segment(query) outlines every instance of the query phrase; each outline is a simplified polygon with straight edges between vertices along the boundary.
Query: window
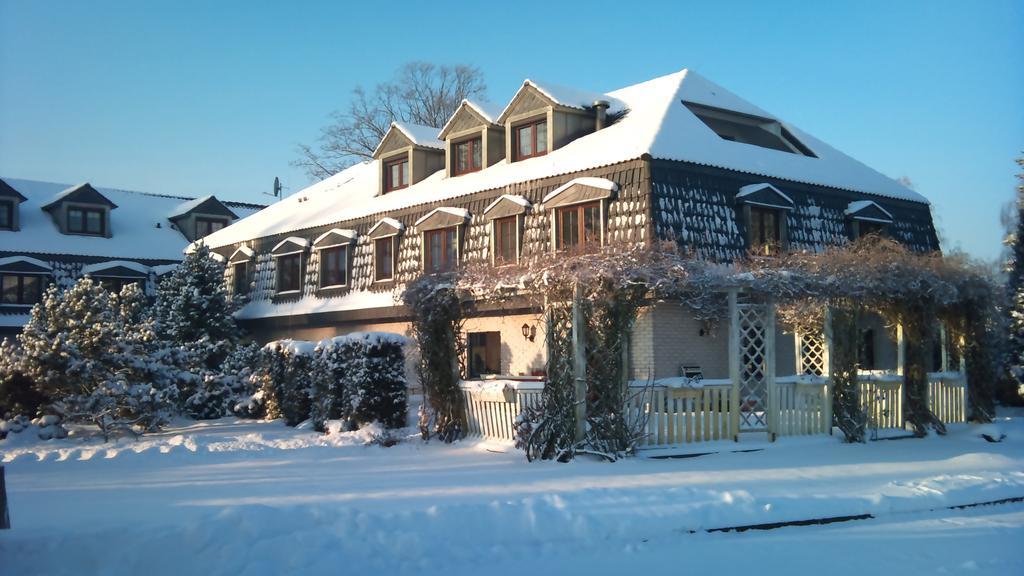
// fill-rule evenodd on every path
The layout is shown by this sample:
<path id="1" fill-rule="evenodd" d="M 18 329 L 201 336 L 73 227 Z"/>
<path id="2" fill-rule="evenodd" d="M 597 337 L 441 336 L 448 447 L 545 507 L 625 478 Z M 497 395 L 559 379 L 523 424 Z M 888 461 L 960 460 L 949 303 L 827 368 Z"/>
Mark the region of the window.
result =
<path id="1" fill-rule="evenodd" d="M 0 229 L 7 230 L 13 230 L 13 204 L 9 202 L 0 202 Z"/>
<path id="2" fill-rule="evenodd" d="M 385 167 L 385 192 L 393 191 L 407 187 L 409 184 L 408 159 L 406 158 L 400 160 L 387 163 Z"/>
<path id="3" fill-rule="evenodd" d="M 772 209 L 752 206 L 750 210 L 750 246 L 752 252 L 765 255 L 777 255 L 782 247 L 782 238 L 780 220 L 780 211 Z"/>
<path id="4" fill-rule="evenodd" d="M 810 157 L 817 157 L 814 153 L 801 143 L 798 139 L 776 120 L 741 113 L 692 103 L 682 103 L 699 119 L 722 139 Z"/>
<path id="5" fill-rule="evenodd" d="M 1 274 L 0 279 L 0 289 L 2 289 L 2 300 L 2 304 L 31 305 L 41 301 L 43 282 L 43 277 L 39 275 L 13 274 Z"/>
<path id="6" fill-rule="evenodd" d="M 455 226 L 441 229 L 424 231 L 424 271 L 429 274 L 448 272 L 453 270 L 456 264 L 457 242 L 457 230 Z"/>
<path id="7" fill-rule="evenodd" d="M 393 279 L 394 273 L 394 236 L 381 238 L 374 241 L 374 254 L 375 262 L 374 277 L 375 281 L 388 281 Z"/>
<path id="8" fill-rule="evenodd" d="M 239 262 L 232 265 L 233 275 L 233 284 L 234 294 L 239 295 L 245 294 L 249 292 L 248 267 L 248 262 Z"/>
<path id="9" fill-rule="evenodd" d="M 864 220 L 859 220 L 857 223 L 858 232 L 857 233 L 857 237 L 863 237 L 869 235 L 885 236 L 887 232 L 887 224 L 880 222 L 876 222 Z"/>
<path id="10" fill-rule="evenodd" d="M 347 284 L 348 250 L 347 246 L 339 246 L 320 250 L 320 288 L 336 286 L 343 286 Z"/>
<path id="11" fill-rule="evenodd" d="M 74 208 L 68 208 L 67 213 L 67 228 L 68 232 L 77 234 L 98 235 L 105 234 L 104 211 L 100 209 Z"/>
<path id="12" fill-rule="evenodd" d="M 301 254 L 295 253 L 277 257 L 277 267 L 276 284 L 278 293 L 298 291 L 301 289 Z"/>
<path id="13" fill-rule="evenodd" d="M 596 202 L 588 203 L 556 209 L 556 250 L 561 250 L 581 252 L 590 251 L 601 245 L 601 231 L 600 204 Z"/>
<path id="14" fill-rule="evenodd" d="M 226 227 L 227 223 L 225 220 L 221 219 L 201 218 L 197 216 L 195 224 L 196 228 L 195 233 L 195 239 L 200 239 Z"/>
<path id="15" fill-rule="evenodd" d="M 476 333 L 469 333 L 467 336 L 468 378 L 478 378 L 485 374 L 499 374 L 501 370 L 500 355 L 501 344 L 499 332 L 480 332 Z"/>
<path id="16" fill-rule="evenodd" d="M 540 120 L 528 124 L 515 127 L 513 132 L 514 138 L 513 146 L 515 153 L 515 160 L 520 160 L 543 155 L 547 153 L 547 125 L 546 120 Z"/>
<path id="17" fill-rule="evenodd" d="M 498 218 L 493 221 L 494 237 L 494 258 L 495 264 L 501 265 L 515 263 L 518 259 L 518 219 L 515 215 L 510 217 Z"/>
<path id="18" fill-rule="evenodd" d="M 138 285 L 142 279 L 138 278 L 107 277 L 98 276 L 93 278 L 107 291 L 115 294 L 119 294 L 125 286 L 134 284 Z"/>
<path id="19" fill-rule="evenodd" d="M 482 138 L 476 138 L 456 143 L 454 146 L 455 152 L 454 175 L 459 175 L 480 170 L 482 167 Z"/>

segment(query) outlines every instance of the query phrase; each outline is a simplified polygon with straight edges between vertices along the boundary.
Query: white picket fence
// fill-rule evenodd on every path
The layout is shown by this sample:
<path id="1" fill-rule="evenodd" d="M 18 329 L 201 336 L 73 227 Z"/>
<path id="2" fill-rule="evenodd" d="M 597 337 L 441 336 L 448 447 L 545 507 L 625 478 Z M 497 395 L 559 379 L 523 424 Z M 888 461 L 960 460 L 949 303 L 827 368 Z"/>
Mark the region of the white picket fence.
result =
<path id="1" fill-rule="evenodd" d="M 858 388 L 858 404 L 867 416 L 867 428 L 872 429 L 904 429 L 903 406 L 904 402 L 903 387 L 903 376 L 898 374 L 876 371 L 866 371 L 858 374 L 857 380 Z"/>
<path id="2" fill-rule="evenodd" d="M 627 422 L 638 423 L 644 436 L 641 447 L 660 447 L 737 438 L 740 404 L 729 380 L 711 380 L 693 381 L 686 378 L 672 378 L 650 382 L 632 381 L 624 412 Z M 541 379 L 503 379 L 461 382 L 460 386 L 466 404 L 467 436 L 503 441 L 514 441 L 515 420 L 525 407 L 541 405 L 544 383 Z M 776 378 L 773 386 L 769 387 L 768 411 L 768 429 L 773 437 L 830 434 L 832 424 L 831 382 L 827 377 L 802 375 Z M 867 417 L 869 429 L 904 429 L 904 388 L 902 375 L 883 372 L 863 372 L 858 375 L 858 400 Z M 961 423 L 966 421 L 966 379 L 962 372 L 928 373 L 928 399 L 931 410 L 945 423 Z"/>
<path id="3" fill-rule="evenodd" d="M 776 378 L 774 387 L 770 388 L 768 405 L 769 431 L 775 436 L 794 436 L 824 434 L 830 434 L 832 425 L 832 403 L 829 378 L 820 376 L 802 375 Z"/>
<path id="4" fill-rule="evenodd" d="M 641 446 L 669 446 L 689 443 L 736 438 L 738 422 L 737 400 L 734 396 L 731 382 L 727 380 L 690 381 L 685 378 L 674 378 L 656 382 L 651 386 L 639 381 L 631 383 L 625 414 L 627 422 L 635 422 L 641 425 L 640 429 L 644 436 Z"/>
<path id="5" fill-rule="evenodd" d="M 928 397 L 930 410 L 945 424 L 966 422 L 967 403 L 966 376 L 961 372 L 941 372 L 928 374 Z"/>
<path id="6" fill-rule="evenodd" d="M 544 382 L 540 379 L 516 379 L 500 378 L 491 380 L 471 381 L 462 381 L 460 386 L 466 406 L 467 436 L 503 441 L 514 441 L 515 420 L 526 406 L 539 406 L 542 401 Z"/>

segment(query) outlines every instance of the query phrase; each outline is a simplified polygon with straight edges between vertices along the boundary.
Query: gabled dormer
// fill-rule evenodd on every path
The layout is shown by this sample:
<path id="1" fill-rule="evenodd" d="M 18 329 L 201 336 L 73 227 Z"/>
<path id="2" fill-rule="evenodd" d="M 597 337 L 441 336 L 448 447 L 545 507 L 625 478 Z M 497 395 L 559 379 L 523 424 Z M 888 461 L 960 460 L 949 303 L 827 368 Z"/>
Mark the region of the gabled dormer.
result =
<path id="1" fill-rule="evenodd" d="M 1 179 L 0 181 L 0 231 L 16 231 L 19 229 L 20 216 L 20 204 L 28 199 Z"/>
<path id="2" fill-rule="evenodd" d="M 446 156 L 446 173 L 450 177 L 477 171 L 495 164 L 505 157 L 505 139 L 503 127 L 496 121 L 501 111 L 490 105 L 464 99 L 459 107 L 442 129 L 438 137 L 444 140 Z"/>
<path id="3" fill-rule="evenodd" d="M 50 214 L 58 228 L 63 234 L 67 234 L 106 237 L 111 237 L 110 212 L 118 206 L 101 194 L 88 183 L 83 183 L 64 190 L 41 208 Z"/>
<path id="4" fill-rule="evenodd" d="M 373 154 L 374 159 L 379 160 L 380 168 L 380 193 L 384 194 L 405 188 L 419 182 L 445 167 L 445 143 L 438 139 L 438 128 L 400 122 L 393 122 Z"/>
<path id="5" fill-rule="evenodd" d="M 893 217 L 891 213 L 876 202 L 868 200 L 849 202 L 845 213 L 849 227 L 851 239 L 856 239 L 871 234 L 884 235 L 888 234 L 888 227 L 893 223 Z"/>
<path id="6" fill-rule="evenodd" d="M 205 197 L 187 201 L 177 206 L 168 217 L 178 230 L 191 242 L 202 238 L 227 226 L 232 222 L 238 219 L 237 215 L 221 202 L 213 196 L 209 195 Z"/>
<path id="7" fill-rule="evenodd" d="M 544 155 L 567 144 L 575 139 L 603 128 L 608 121 L 609 113 L 616 115 L 624 111 L 624 103 L 604 94 L 583 91 L 527 79 L 496 120 L 505 127 L 505 145 L 509 161 L 514 162 Z"/>

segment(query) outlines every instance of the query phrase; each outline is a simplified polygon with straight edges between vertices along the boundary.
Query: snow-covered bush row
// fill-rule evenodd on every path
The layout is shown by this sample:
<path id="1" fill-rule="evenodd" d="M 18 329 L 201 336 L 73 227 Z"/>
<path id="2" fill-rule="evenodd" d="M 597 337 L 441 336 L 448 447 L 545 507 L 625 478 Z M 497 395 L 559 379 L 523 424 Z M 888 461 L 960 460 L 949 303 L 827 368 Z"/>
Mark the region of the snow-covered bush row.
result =
<path id="1" fill-rule="evenodd" d="M 404 348 L 404 338 L 395 334 L 381 333 L 354 333 L 315 343 L 292 340 L 271 341 L 261 350 L 257 369 L 251 377 L 261 385 L 253 403 L 248 404 L 249 409 L 262 404 L 266 417 L 283 417 L 287 424 L 292 426 L 311 418 L 315 429 L 323 431 L 328 420 L 340 420 L 350 431 L 370 422 L 378 422 L 391 429 L 404 426 L 407 409 Z"/>

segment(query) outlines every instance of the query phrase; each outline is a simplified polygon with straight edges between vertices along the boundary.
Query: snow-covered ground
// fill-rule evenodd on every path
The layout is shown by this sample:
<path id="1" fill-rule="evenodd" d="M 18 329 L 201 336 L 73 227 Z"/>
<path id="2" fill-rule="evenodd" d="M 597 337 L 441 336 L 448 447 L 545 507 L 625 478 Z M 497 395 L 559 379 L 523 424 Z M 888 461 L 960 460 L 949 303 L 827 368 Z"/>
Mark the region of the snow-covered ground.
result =
<path id="1" fill-rule="evenodd" d="M 507 447 L 465 442 L 451 446 L 411 439 L 391 448 L 364 445 L 365 432 L 326 436 L 272 422 L 237 421 L 184 422 L 160 434 L 107 444 L 94 440 L 37 441 L 22 433 L 0 442 L 0 458 L 6 467 L 13 530 L 0 532 L 0 574 L 524 574 L 572 573 L 625 574 L 637 571 L 796 574 L 959 573 L 1024 574 L 1024 502 L 951 511 L 946 507 L 1024 496 L 1024 413 L 997 424 L 1009 437 L 999 445 L 983 441 L 973 425 L 952 426 L 950 436 L 844 445 L 833 438 L 784 439 L 772 445 L 747 441 L 709 445 L 720 453 L 688 459 L 651 459 L 658 451 L 615 463 L 581 459 L 569 464 L 527 463 L 521 453 Z M 705 532 L 712 528 L 867 513 L 876 518 L 837 524 L 735 533 Z M 757 453 L 730 451 L 763 446 Z"/>

